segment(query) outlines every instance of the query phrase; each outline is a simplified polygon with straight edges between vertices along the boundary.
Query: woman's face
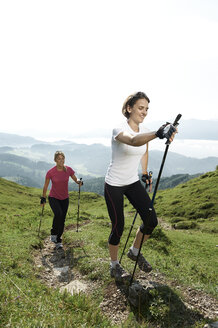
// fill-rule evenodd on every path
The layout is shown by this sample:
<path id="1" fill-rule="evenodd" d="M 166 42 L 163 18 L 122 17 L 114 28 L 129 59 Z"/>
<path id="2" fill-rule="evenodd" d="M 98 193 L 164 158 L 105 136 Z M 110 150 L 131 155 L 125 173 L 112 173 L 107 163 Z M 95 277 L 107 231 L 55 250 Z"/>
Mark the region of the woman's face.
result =
<path id="1" fill-rule="evenodd" d="M 65 159 L 64 156 L 60 155 L 58 155 L 56 159 L 57 166 L 61 167 L 64 166 Z"/>
<path id="2" fill-rule="evenodd" d="M 128 108 L 127 109 L 130 114 L 130 119 L 134 121 L 134 122 L 138 124 L 143 122 L 144 118 L 147 116 L 148 108 L 148 101 L 145 99 L 138 99 L 132 108 L 128 106 Z"/>

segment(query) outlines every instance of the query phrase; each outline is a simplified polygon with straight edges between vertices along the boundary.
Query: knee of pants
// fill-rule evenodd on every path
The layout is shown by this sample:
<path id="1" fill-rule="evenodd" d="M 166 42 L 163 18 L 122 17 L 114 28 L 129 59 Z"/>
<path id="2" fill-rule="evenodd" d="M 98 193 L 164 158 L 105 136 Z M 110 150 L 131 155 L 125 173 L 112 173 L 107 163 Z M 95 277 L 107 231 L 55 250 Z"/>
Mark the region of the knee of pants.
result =
<path id="1" fill-rule="evenodd" d="M 148 222 L 144 223 L 144 221 L 140 227 L 140 231 L 145 234 L 147 235 L 151 235 L 153 231 L 158 224 L 158 222 L 156 216 L 154 217 L 156 218 L 152 218 L 154 219 L 149 221 L 151 222 Z"/>
<path id="2" fill-rule="evenodd" d="M 110 235 L 108 241 L 108 243 L 115 246 L 119 245 L 120 242 L 120 238 L 116 236 Z"/>
<path id="3" fill-rule="evenodd" d="M 117 231 L 112 231 L 109 237 L 109 241 L 108 239 L 109 244 L 114 245 L 114 246 L 119 244 L 120 242 L 120 238 L 121 240 L 122 233 L 118 234 Z"/>

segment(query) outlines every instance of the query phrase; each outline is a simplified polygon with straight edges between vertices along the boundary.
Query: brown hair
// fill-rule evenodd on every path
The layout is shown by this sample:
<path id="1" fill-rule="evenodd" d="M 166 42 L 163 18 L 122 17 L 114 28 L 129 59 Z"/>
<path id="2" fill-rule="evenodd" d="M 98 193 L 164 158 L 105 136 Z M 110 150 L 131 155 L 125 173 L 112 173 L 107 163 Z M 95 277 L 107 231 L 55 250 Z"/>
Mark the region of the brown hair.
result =
<path id="1" fill-rule="evenodd" d="M 54 155 L 54 161 L 56 162 L 58 156 L 60 155 L 64 157 L 65 160 L 65 156 L 64 153 L 61 151 L 56 151 Z M 63 169 L 66 173 L 67 170 L 66 167 L 64 165 Z"/>
<path id="2" fill-rule="evenodd" d="M 146 99 L 148 102 L 149 104 L 150 100 L 147 95 L 143 92 L 138 92 L 134 94 L 133 94 L 128 97 L 127 98 L 124 103 L 122 109 L 122 114 L 127 118 L 131 117 L 130 116 L 130 114 L 127 110 L 128 105 L 129 107 L 133 107 L 134 105 L 137 101 L 137 100 L 142 99 Z"/>

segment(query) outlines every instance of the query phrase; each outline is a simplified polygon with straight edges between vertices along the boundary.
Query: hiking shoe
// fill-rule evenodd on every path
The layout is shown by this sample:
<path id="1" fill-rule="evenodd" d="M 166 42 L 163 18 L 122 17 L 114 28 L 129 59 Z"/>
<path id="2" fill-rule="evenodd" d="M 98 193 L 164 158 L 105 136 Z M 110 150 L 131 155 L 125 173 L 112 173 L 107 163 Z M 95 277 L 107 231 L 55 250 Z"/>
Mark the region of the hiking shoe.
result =
<path id="1" fill-rule="evenodd" d="M 152 271 L 152 267 L 147 261 L 141 253 L 140 252 L 138 259 L 138 263 L 137 263 L 140 269 L 145 272 L 149 272 Z M 127 254 L 127 255 L 131 260 L 136 261 L 137 257 L 137 256 L 134 255 L 131 249 L 130 248 Z"/>
<path id="2" fill-rule="evenodd" d="M 110 274 L 113 279 L 114 277 L 116 281 L 121 281 L 119 282 L 126 280 L 130 280 L 131 276 L 131 275 L 126 272 L 122 267 L 120 264 L 115 264 L 117 265 L 113 268 L 114 267 L 110 267 Z"/>
<path id="3" fill-rule="evenodd" d="M 62 242 L 61 244 L 60 242 L 55 244 L 55 248 L 56 250 L 64 248 L 63 247 Z"/>
<path id="4" fill-rule="evenodd" d="M 51 235 L 50 238 L 51 242 L 57 243 L 57 235 Z"/>

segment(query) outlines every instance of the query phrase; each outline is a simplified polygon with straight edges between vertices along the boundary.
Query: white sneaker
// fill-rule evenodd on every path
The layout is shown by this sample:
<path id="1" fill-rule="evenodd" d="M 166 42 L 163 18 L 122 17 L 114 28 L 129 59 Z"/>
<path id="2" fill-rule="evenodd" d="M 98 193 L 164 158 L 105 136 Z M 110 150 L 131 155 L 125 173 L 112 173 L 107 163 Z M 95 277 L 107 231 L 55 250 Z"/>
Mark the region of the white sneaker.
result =
<path id="1" fill-rule="evenodd" d="M 55 246 L 56 250 L 60 249 L 64 248 L 63 247 L 62 243 L 58 242 L 60 243 L 56 243 Z"/>
<path id="2" fill-rule="evenodd" d="M 51 242 L 52 242 L 56 243 L 57 241 L 57 235 L 51 235 L 50 238 Z"/>

